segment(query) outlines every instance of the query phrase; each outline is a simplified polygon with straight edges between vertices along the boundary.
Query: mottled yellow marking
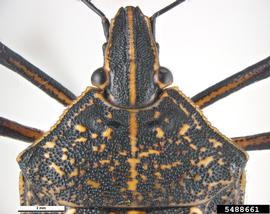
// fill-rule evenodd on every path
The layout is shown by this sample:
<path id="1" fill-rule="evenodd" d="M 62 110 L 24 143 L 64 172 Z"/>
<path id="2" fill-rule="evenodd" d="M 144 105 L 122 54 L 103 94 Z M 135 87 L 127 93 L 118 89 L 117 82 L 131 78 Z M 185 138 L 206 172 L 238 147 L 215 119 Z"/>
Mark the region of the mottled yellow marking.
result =
<path id="1" fill-rule="evenodd" d="M 218 164 L 222 166 L 223 165 L 226 163 L 224 162 L 223 158 L 222 158 L 218 160 Z"/>
<path id="2" fill-rule="evenodd" d="M 102 134 L 103 137 L 109 139 L 107 140 L 111 139 L 111 135 L 113 130 L 111 129 L 113 128 L 107 128 Z"/>
<path id="3" fill-rule="evenodd" d="M 77 124 L 75 127 L 76 130 L 82 133 L 86 131 L 88 129 L 86 127 L 80 124 Z"/>
<path id="4" fill-rule="evenodd" d="M 182 136 L 186 134 L 186 133 L 190 127 L 188 124 L 183 124 L 182 127 L 180 127 L 179 131 L 179 135 L 183 135 Z"/>
<path id="5" fill-rule="evenodd" d="M 97 182 L 90 179 L 86 181 L 87 184 L 93 188 L 97 189 L 98 188 L 102 185 L 101 184 Z"/>
<path id="6" fill-rule="evenodd" d="M 208 149 L 205 147 L 201 147 L 199 151 L 202 152 L 204 152 Z"/>
<path id="7" fill-rule="evenodd" d="M 189 144 L 189 145 L 193 150 L 197 150 L 197 146 L 193 144 Z"/>
<path id="8" fill-rule="evenodd" d="M 140 174 L 141 179 L 144 181 L 148 180 L 146 179 L 148 178 L 144 175 Z"/>
<path id="9" fill-rule="evenodd" d="M 160 117 L 160 112 L 158 111 L 157 110 L 154 114 L 154 118 L 157 119 Z"/>
<path id="10" fill-rule="evenodd" d="M 190 114 L 188 110 L 180 103 L 179 105 L 180 109 L 184 112 L 186 116 L 189 116 Z"/>
<path id="11" fill-rule="evenodd" d="M 50 154 L 48 153 L 44 153 L 44 157 L 48 159 L 49 157 L 50 159 Z"/>
<path id="12" fill-rule="evenodd" d="M 192 141 L 190 137 L 188 136 L 183 136 L 184 139 L 190 143 Z"/>
<path id="13" fill-rule="evenodd" d="M 200 124 L 194 115 L 190 116 L 192 117 L 192 119 L 196 126 L 196 129 L 200 130 L 202 128 Z"/>
<path id="14" fill-rule="evenodd" d="M 203 214 L 203 212 L 201 211 L 202 210 L 197 207 L 191 207 L 189 213 L 190 214 Z"/>
<path id="15" fill-rule="evenodd" d="M 80 176 L 82 176 L 87 172 L 83 169 L 81 170 L 80 171 Z"/>
<path id="16" fill-rule="evenodd" d="M 177 145 L 178 145 L 182 142 L 179 140 L 178 140 L 174 143 Z"/>
<path id="17" fill-rule="evenodd" d="M 87 138 L 83 137 L 82 137 L 75 139 L 75 142 L 78 143 L 83 143 L 87 141 Z"/>
<path id="18" fill-rule="evenodd" d="M 75 159 L 73 157 L 71 160 L 70 158 L 70 163 L 73 165 L 75 163 Z"/>
<path id="19" fill-rule="evenodd" d="M 70 173 L 69 177 L 74 177 L 78 176 L 78 171 L 79 173 L 78 168 L 76 168 Z"/>
<path id="20" fill-rule="evenodd" d="M 165 123 L 169 124 L 170 121 L 168 117 L 167 116 L 164 120 Z"/>
<path id="21" fill-rule="evenodd" d="M 98 136 L 98 134 L 96 133 L 92 133 L 91 136 L 92 139 L 96 139 Z"/>
<path id="22" fill-rule="evenodd" d="M 208 138 L 209 142 L 213 144 L 214 148 L 222 147 L 223 146 L 222 143 L 217 140 L 213 138 L 209 138 L 209 140 Z"/>
<path id="23" fill-rule="evenodd" d="M 138 174 L 137 170 L 136 168 L 138 163 L 140 162 L 139 159 L 134 158 L 130 158 L 127 160 L 130 165 L 130 176 L 131 180 L 127 182 L 128 184 L 128 190 L 135 191 L 137 188 L 138 180 L 136 178 Z"/>
<path id="24" fill-rule="evenodd" d="M 154 130 L 157 132 L 156 136 L 157 138 L 161 138 L 164 137 L 164 133 L 162 129 L 159 127 L 158 127 Z"/>
<path id="25" fill-rule="evenodd" d="M 60 176 L 64 176 L 65 172 L 62 170 L 61 169 L 61 168 L 54 163 L 53 162 L 50 166 L 50 168 L 54 169 Z"/>
<path id="26" fill-rule="evenodd" d="M 110 112 L 106 112 L 106 117 L 110 119 L 112 119 L 112 113 Z"/>
<path id="27" fill-rule="evenodd" d="M 197 175 L 194 176 L 194 180 L 197 181 L 199 181 L 201 178 L 201 176 L 197 174 Z"/>
<path id="28" fill-rule="evenodd" d="M 126 156 L 127 156 L 127 151 L 123 150 L 125 151 L 119 151 L 119 155 Z"/>
<path id="29" fill-rule="evenodd" d="M 166 169 L 170 169 L 174 167 L 178 166 L 182 163 L 179 161 L 175 161 L 177 162 L 173 162 L 169 164 L 164 164 L 160 165 L 160 169 L 165 170 Z"/>
<path id="30" fill-rule="evenodd" d="M 102 120 L 101 119 L 97 119 L 96 122 L 100 124 L 101 122 L 102 124 Z"/>
<path id="31" fill-rule="evenodd" d="M 68 152 L 68 149 L 64 147 L 65 148 L 62 148 L 63 153 L 64 152 Z"/>
<path id="32" fill-rule="evenodd" d="M 63 154 L 61 159 L 63 160 L 63 161 L 68 159 L 68 156 L 65 154 Z"/>
<path id="33" fill-rule="evenodd" d="M 190 163 L 194 166 L 196 165 L 196 163 L 193 159 L 189 161 L 191 162 Z"/>
<path id="34" fill-rule="evenodd" d="M 135 105 L 136 101 L 136 72 L 135 53 L 134 46 L 133 21 L 133 12 L 131 7 L 128 7 L 127 12 L 128 21 L 129 31 L 130 38 L 129 39 L 129 55 L 130 61 L 129 74 L 130 86 L 129 84 L 130 98 L 130 103 L 131 105 Z"/>
<path id="35" fill-rule="evenodd" d="M 162 179 L 161 173 L 159 172 L 155 172 L 154 174 L 158 179 Z"/>
<path id="36" fill-rule="evenodd" d="M 102 165 L 107 164 L 111 163 L 110 162 L 110 160 L 99 160 L 99 161 Z"/>
<path id="37" fill-rule="evenodd" d="M 209 156 L 199 161 L 198 164 L 200 166 L 204 166 L 205 167 L 214 160 L 213 156 Z"/>
<path id="38" fill-rule="evenodd" d="M 158 155 L 160 154 L 160 151 L 151 149 L 146 152 L 142 152 L 139 154 L 139 158 L 141 158 L 148 157 L 148 156 L 153 154 Z"/>
<path id="39" fill-rule="evenodd" d="M 101 144 L 99 150 L 99 152 L 104 152 L 105 148 L 106 148 L 106 144 Z"/>
<path id="40" fill-rule="evenodd" d="M 64 213 L 67 214 L 76 214 L 76 209 L 72 208 L 73 209 L 69 209 Z"/>
<path id="41" fill-rule="evenodd" d="M 148 164 L 144 163 L 146 164 L 143 164 L 143 168 L 144 170 L 148 170 Z"/>
<path id="42" fill-rule="evenodd" d="M 42 147 L 45 149 L 50 148 L 54 148 L 56 144 L 54 143 L 56 142 L 50 141 L 49 142 L 45 142 L 47 143 Z"/>

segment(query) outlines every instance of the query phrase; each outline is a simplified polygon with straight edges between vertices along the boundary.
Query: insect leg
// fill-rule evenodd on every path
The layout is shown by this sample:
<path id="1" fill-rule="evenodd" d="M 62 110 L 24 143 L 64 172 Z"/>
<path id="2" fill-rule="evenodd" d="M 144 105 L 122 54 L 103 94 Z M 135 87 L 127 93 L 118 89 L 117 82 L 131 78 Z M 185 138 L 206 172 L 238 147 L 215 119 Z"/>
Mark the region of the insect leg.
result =
<path id="1" fill-rule="evenodd" d="M 269 77 L 270 75 L 270 57 L 267 58 L 229 77 L 221 81 L 199 93 L 193 97 L 192 96 L 192 100 L 201 108 L 204 108 L 225 97 L 251 84 Z"/>
<path id="2" fill-rule="evenodd" d="M 9 120 L 2 117 L 0 117 L 0 136 L 4 136 L 20 140 L 27 142 L 31 142 L 30 143 L 38 139 L 43 135 L 43 131 L 33 128 L 25 126 Z"/>
<path id="3" fill-rule="evenodd" d="M 74 99 L 75 101 L 76 96 L 66 88 L 58 82 L 36 67 L 19 55 L 10 49 L 0 42 L 0 63 L 10 69 L 19 74 L 31 82 L 42 90 L 50 96 L 66 106 L 71 104 Z"/>
<path id="4" fill-rule="evenodd" d="M 265 132 L 267 133 L 263 133 L 249 136 L 239 137 L 232 138 L 232 139 L 234 142 L 235 143 L 242 148 L 247 151 L 258 150 L 270 149 L 270 132 Z"/>

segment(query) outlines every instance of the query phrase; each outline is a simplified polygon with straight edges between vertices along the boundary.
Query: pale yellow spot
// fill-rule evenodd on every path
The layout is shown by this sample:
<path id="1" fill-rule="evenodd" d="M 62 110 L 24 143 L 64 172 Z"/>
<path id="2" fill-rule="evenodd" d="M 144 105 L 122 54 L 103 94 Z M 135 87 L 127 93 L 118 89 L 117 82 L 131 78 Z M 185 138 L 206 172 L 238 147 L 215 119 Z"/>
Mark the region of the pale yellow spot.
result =
<path id="1" fill-rule="evenodd" d="M 78 176 L 78 168 L 76 168 L 70 173 L 69 177 L 74 177 Z"/>
<path id="2" fill-rule="evenodd" d="M 188 130 L 190 127 L 188 124 L 183 124 L 181 128 L 179 130 L 179 135 L 185 135 Z"/>
<path id="3" fill-rule="evenodd" d="M 102 134 L 104 138 L 107 138 L 108 140 L 111 139 L 111 135 L 113 130 L 111 129 L 113 128 L 107 128 Z"/>
<path id="4" fill-rule="evenodd" d="M 197 150 L 197 146 L 193 144 L 189 144 L 189 145 L 193 150 Z"/>
<path id="5" fill-rule="evenodd" d="M 75 159 L 73 157 L 71 160 L 70 158 L 70 163 L 73 165 L 75 163 Z"/>
<path id="6" fill-rule="evenodd" d="M 96 122 L 100 124 L 101 122 L 102 124 L 102 120 L 101 119 L 97 119 Z"/>
<path id="7" fill-rule="evenodd" d="M 96 133 L 92 133 L 91 136 L 92 139 L 96 139 L 98 136 L 98 134 Z"/>
<path id="8" fill-rule="evenodd" d="M 193 122 L 195 123 L 196 127 L 196 129 L 200 130 L 201 129 L 201 125 L 200 124 L 194 115 L 192 115 Z"/>
<path id="9" fill-rule="evenodd" d="M 154 114 L 154 118 L 156 119 L 160 117 L 160 112 L 158 111 L 157 110 Z"/>
<path id="10" fill-rule="evenodd" d="M 206 147 L 201 147 L 200 150 L 200 152 L 205 152 L 207 150 Z"/>
<path id="11" fill-rule="evenodd" d="M 86 127 L 80 124 L 79 124 L 75 126 L 75 129 L 80 132 L 82 133 L 86 131 L 88 129 Z"/>
<path id="12" fill-rule="evenodd" d="M 162 179 L 161 173 L 159 172 L 155 172 L 154 174 L 158 179 Z"/>
<path id="13" fill-rule="evenodd" d="M 56 144 L 54 143 L 56 142 L 50 141 L 49 142 L 45 142 L 47 143 L 42 147 L 45 149 L 50 148 L 54 148 Z"/>
<path id="14" fill-rule="evenodd" d="M 95 152 L 99 151 L 98 150 L 98 146 L 92 146 L 92 150 Z"/>
<path id="15" fill-rule="evenodd" d="M 197 181 L 199 181 L 201 178 L 201 176 L 197 174 L 197 175 L 194 176 L 194 180 Z"/>
<path id="16" fill-rule="evenodd" d="M 73 208 L 68 210 L 64 213 L 67 214 L 76 214 L 76 209 Z"/>
<path id="17" fill-rule="evenodd" d="M 203 212 L 201 211 L 202 210 L 196 207 L 191 207 L 189 213 L 190 214 L 203 214 Z"/>
<path id="18" fill-rule="evenodd" d="M 61 169 L 61 168 L 54 163 L 53 162 L 50 166 L 50 168 L 54 169 L 60 176 L 62 176 L 66 173 L 62 170 Z"/>
<path id="19" fill-rule="evenodd" d="M 157 133 L 156 136 L 157 138 L 161 138 L 164 137 L 164 133 L 162 129 L 158 127 L 158 128 L 155 129 Z"/>
<path id="20" fill-rule="evenodd" d="M 207 157 L 199 161 L 198 164 L 200 166 L 204 166 L 205 167 L 209 164 L 214 160 L 213 156 L 208 156 L 210 157 Z"/>
<path id="21" fill-rule="evenodd" d="M 152 154 L 159 155 L 160 153 L 160 151 L 156 150 L 149 150 L 146 152 L 142 152 L 139 154 L 139 158 L 142 158 L 150 156 L 148 155 L 154 155 Z"/>
<path id="22" fill-rule="evenodd" d="M 181 164 L 180 161 L 178 161 L 168 164 L 164 164 L 160 165 L 160 168 L 163 170 L 167 169 L 171 169 L 172 168 L 180 165 Z"/>
<path id="23" fill-rule="evenodd" d="M 106 144 L 101 144 L 100 147 L 99 152 L 104 152 L 105 148 L 106 148 Z"/>
<path id="24" fill-rule="evenodd" d="M 222 166 L 223 165 L 225 164 L 223 159 L 222 158 L 218 160 L 218 164 Z"/>
<path id="25" fill-rule="evenodd" d="M 44 153 L 44 157 L 48 159 L 49 157 L 50 159 L 50 154 L 48 153 Z"/>
<path id="26" fill-rule="evenodd" d="M 208 171 L 207 171 L 209 176 L 212 176 L 213 172 L 212 169 L 208 169 Z"/>
<path id="27" fill-rule="evenodd" d="M 190 137 L 188 136 L 183 136 L 184 139 L 190 143 L 192 141 Z"/>
<path id="28" fill-rule="evenodd" d="M 68 149 L 66 148 L 62 148 L 63 153 L 64 152 L 68 152 Z"/>
<path id="29" fill-rule="evenodd" d="M 126 156 L 127 156 L 127 151 L 121 151 L 120 150 L 119 155 Z"/>
<path id="30" fill-rule="evenodd" d="M 81 171 L 80 169 L 80 176 L 83 176 L 86 172 L 86 171 L 82 169 Z"/>
<path id="31" fill-rule="evenodd" d="M 213 144 L 214 148 L 222 147 L 222 143 L 213 138 L 209 138 L 209 142 Z"/>
<path id="32" fill-rule="evenodd" d="M 131 210 L 130 211 L 126 211 L 126 214 L 146 214 L 146 212 L 145 211 Z M 111 214 L 110 212 L 109 214 Z M 113 214 L 113 213 L 112 212 L 112 214 Z"/>
<path id="33" fill-rule="evenodd" d="M 110 160 L 102 160 L 98 161 L 103 165 L 105 164 L 109 164 L 110 162 Z"/>
<path id="34" fill-rule="evenodd" d="M 111 112 L 107 112 L 106 117 L 110 119 L 112 119 L 112 113 Z"/>
<path id="35" fill-rule="evenodd" d="M 75 139 L 75 142 L 78 143 L 83 143 L 87 141 L 87 138 L 83 137 L 82 137 Z"/>
<path id="36" fill-rule="evenodd" d="M 147 178 L 146 176 L 141 174 L 140 176 L 144 182 L 145 180 L 146 182 Z"/>
<path id="37" fill-rule="evenodd" d="M 63 154 L 61 159 L 63 160 L 63 161 L 68 159 L 68 156 L 65 154 Z"/>
<path id="38" fill-rule="evenodd" d="M 86 181 L 87 184 L 93 188 L 97 189 L 98 188 L 102 185 L 101 184 L 97 182 L 90 179 Z"/>

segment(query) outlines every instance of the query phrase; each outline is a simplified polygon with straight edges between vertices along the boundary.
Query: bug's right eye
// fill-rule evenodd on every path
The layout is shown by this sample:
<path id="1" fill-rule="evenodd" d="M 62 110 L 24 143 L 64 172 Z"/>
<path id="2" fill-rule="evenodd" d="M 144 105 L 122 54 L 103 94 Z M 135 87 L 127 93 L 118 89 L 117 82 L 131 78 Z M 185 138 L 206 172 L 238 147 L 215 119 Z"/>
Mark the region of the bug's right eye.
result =
<path id="1" fill-rule="evenodd" d="M 99 88 L 101 88 L 99 87 L 105 83 L 107 79 L 106 74 L 103 69 L 104 68 L 97 68 L 99 69 L 95 70 L 91 77 L 92 86 L 93 85 Z"/>

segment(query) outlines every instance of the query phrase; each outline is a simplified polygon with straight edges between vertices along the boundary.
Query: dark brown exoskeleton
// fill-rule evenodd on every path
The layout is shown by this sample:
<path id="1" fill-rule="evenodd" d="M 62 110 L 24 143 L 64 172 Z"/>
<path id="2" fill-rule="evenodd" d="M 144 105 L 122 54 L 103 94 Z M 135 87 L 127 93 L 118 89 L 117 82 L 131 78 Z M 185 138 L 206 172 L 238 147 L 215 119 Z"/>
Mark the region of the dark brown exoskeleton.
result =
<path id="1" fill-rule="evenodd" d="M 120 8 L 114 19 L 109 22 L 105 15 L 88 0 L 82 1 L 98 14 L 102 19 L 106 42 L 103 47 L 104 55 L 104 65 L 93 73 L 91 80 L 94 87 L 90 87 L 78 98 L 60 84 L 2 44 L 0 48 L 0 62 L 37 85 L 47 93 L 68 107 L 50 131 L 46 132 L 24 126 L 4 118 L 0 118 L 0 134 L 26 141 L 35 141 L 16 158 L 21 168 L 20 183 L 20 193 L 21 205 L 66 205 L 66 214 L 83 213 L 103 214 L 116 213 L 143 214 L 216 213 L 216 204 L 244 204 L 245 178 L 244 168 L 247 161 L 247 155 L 244 150 L 270 149 L 270 133 L 230 139 L 223 135 L 207 121 L 200 109 L 254 82 L 270 76 L 270 57 L 214 85 L 190 99 L 175 87 L 168 87 L 173 81 L 171 71 L 159 65 L 158 54 L 158 45 L 155 40 L 155 21 L 157 17 L 185 0 L 178 0 L 150 17 L 145 16 L 138 7 Z"/>

